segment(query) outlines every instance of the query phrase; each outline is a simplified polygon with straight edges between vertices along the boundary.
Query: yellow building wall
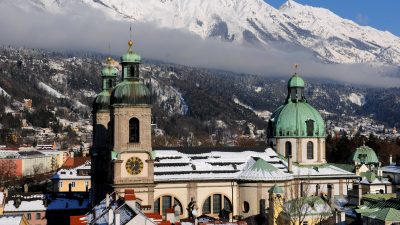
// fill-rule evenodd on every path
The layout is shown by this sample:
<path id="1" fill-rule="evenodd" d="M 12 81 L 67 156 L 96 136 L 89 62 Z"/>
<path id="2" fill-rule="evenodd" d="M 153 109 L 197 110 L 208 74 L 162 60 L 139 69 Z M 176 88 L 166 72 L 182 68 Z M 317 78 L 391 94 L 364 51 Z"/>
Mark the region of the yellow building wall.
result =
<path id="1" fill-rule="evenodd" d="M 75 182 L 75 187 L 71 187 L 71 192 L 84 192 L 88 191 L 86 190 L 85 180 L 88 184 L 88 190 L 91 188 L 91 180 L 89 179 L 84 179 L 86 180 L 79 179 L 81 180 L 58 180 L 54 182 L 54 190 L 57 192 L 69 192 L 69 184 L 73 182 Z M 62 185 L 59 183 L 62 182 Z"/>

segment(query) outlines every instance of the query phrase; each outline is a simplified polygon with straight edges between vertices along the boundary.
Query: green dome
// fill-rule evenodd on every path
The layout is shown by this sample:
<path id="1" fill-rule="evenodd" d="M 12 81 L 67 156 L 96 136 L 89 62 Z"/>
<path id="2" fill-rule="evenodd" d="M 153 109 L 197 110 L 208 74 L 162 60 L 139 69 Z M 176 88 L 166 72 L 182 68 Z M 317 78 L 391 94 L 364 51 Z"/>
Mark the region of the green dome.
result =
<path id="1" fill-rule="evenodd" d="M 141 56 L 138 54 L 134 52 L 130 51 L 129 52 L 122 55 L 121 60 L 122 63 L 127 62 L 132 62 L 137 63 L 141 61 Z"/>
<path id="2" fill-rule="evenodd" d="M 367 146 L 362 146 L 358 148 L 357 148 L 353 156 L 353 161 L 358 163 L 367 164 L 379 164 L 379 161 L 377 156 L 374 150 L 371 148 Z"/>
<path id="3" fill-rule="evenodd" d="M 283 194 L 284 192 L 282 188 L 276 184 L 275 185 L 271 187 L 268 191 L 269 193 L 278 194 Z"/>
<path id="4" fill-rule="evenodd" d="M 101 72 L 103 78 L 104 77 L 116 77 L 118 73 L 118 71 L 114 66 L 108 65 L 107 66 L 103 68 Z"/>
<path id="5" fill-rule="evenodd" d="M 295 102 L 290 101 L 285 104 L 281 106 L 272 114 L 271 119 L 273 136 L 276 137 L 326 137 L 324 121 L 321 116 L 319 112 L 305 101 Z M 307 130 L 307 123 L 309 123 L 310 130 Z"/>
<path id="6" fill-rule="evenodd" d="M 150 105 L 151 103 L 151 94 L 148 88 L 141 82 L 137 80 L 124 80 L 124 81 L 118 84 L 114 89 L 112 93 L 111 101 L 111 105 L 116 104 L 139 105 Z"/>
<path id="7" fill-rule="evenodd" d="M 305 82 L 304 81 L 301 77 L 297 75 L 297 73 L 291 77 L 288 82 L 288 86 L 289 88 L 294 87 L 303 87 L 305 86 Z"/>
<path id="8" fill-rule="evenodd" d="M 111 95 L 109 91 L 105 90 L 101 92 L 100 92 L 96 97 L 93 103 L 93 110 L 96 112 L 102 111 L 106 111 L 110 109 L 110 97 Z"/>

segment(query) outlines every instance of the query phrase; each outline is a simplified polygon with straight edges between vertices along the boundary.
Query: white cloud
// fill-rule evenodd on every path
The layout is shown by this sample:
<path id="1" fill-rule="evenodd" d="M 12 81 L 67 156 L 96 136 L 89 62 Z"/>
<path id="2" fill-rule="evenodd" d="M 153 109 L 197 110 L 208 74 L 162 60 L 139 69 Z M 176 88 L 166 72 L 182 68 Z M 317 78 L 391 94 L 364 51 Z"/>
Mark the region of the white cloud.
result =
<path id="1" fill-rule="evenodd" d="M 297 49 L 292 46 L 283 44 L 273 44 L 266 49 L 258 49 L 241 46 L 216 40 L 205 40 L 191 33 L 181 30 L 174 30 L 159 27 L 155 24 L 133 23 L 134 39 L 135 44 L 134 49 L 144 57 L 174 63 L 195 66 L 271 76 L 289 77 L 293 72 L 292 66 L 296 63 L 301 64 L 301 73 L 304 77 L 342 81 L 361 85 L 384 86 L 400 86 L 399 68 L 391 67 L 376 67 L 361 64 L 345 65 L 324 64 L 317 61 L 312 54 L 303 49 Z M 53 50 L 80 51 L 92 51 L 104 53 L 108 53 L 108 43 L 111 43 L 113 54 L 120 55 L 127 50 L 127 42 L 129 38 L 129 23 L 114 21 L 106 18 L 102 13 L 83 4 L 68 0 L 66 7 L 70 8 L 64 13 L 49 14 L 31 7 L 19 7 L 11 1 L 0 1 L 0 26 L 2 30 L 0 34 L 0 44 L 41 48 Z"/>

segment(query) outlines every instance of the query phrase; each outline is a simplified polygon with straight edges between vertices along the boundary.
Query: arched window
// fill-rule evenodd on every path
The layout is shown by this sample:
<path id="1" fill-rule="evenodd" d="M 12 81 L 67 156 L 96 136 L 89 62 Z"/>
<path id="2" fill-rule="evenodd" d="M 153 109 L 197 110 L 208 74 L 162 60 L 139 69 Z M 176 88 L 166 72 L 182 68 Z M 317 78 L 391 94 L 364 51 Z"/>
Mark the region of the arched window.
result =
<path id="1" fill-rule="evenodd" d="M 129 121 L 129 142 L 132 143 L 138 143 L 140 139 L 139 138 L 139 120 L 136 118 L 131 118 Z"/>
<path id="2" fill-rule="evenodd" d="M 292 156 L 292 146 L 291 142 L 287 141 L 285 144 L 285 156 L 287 157 Z"/>
<path id="3" fill-rule="evenodd" d="M 112 88 L 113 86 L 113 80 L 112 79 L 108 79 L 108 88 Z"/>
<path id="4" fill-rule="evenodd" d="M 232 211 L 232 205 L 228 197 L 225 196 L 220 194 L 214 194 L 211 196 L 209 196 L 203 204 L 202 211 L 203 214 L 212 214 L 219 215 L 222 209 L 224 209 L 228 211 Z"/>
<path id="5" fill-rule="evenodd" d="M 248 201 L 244 201 L 242 207 L 243 214 L 244 213 L 248 213 L 250 209 L 250 205 Z"/>
<path id="6" fill-rule="evenodd" d="M 314 153 L 313 142 L 309 141 L 307 144 L 307 159 L 313 159 L 314 157 Z"/>
<path id="7" fill-rule="evenodd" d="M 164 195 L 157 199 L 154 203 L 154 212 L 158 212 L 161 215 L 165 215 L 166 213 L 166 209 L 173 208 L 177 205 L 180 207 L 180 214 L 184 213 L 183 212 L 183 208 L 181 202 L 176 198 L 168 195 Z"/>

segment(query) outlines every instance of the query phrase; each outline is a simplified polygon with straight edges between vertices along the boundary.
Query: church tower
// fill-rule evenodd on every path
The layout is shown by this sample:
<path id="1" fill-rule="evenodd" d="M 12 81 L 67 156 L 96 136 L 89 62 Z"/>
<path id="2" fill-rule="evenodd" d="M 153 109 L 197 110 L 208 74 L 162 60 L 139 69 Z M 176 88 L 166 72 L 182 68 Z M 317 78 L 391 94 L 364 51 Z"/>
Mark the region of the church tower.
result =
<path id="1" fill-rule="evenodd" d="M 304 95 L 305 85 L 304 80 L 296 73 L 288 80 L 288 94 L 284 104 L 277 109 L 272 115 L 268 127 L 268 144 L 276 150 L 279 154 L 288 158 L 292 158 L 293 162 L 305 165 L 326 163 L 325 154 L 325 140 L 326 136 L 324 120 L 322 118 L 319 112 L 308 103 Z"/>
<path id="2" fill-rule="evenodd" d="M 111 57 L 107 57 L 107 65 L 101 70 L 102 86 L 102 90 L 96 97 L 93 103 L 93 146 L 91 151 L 92 185 L 92 197 L 94 205 L 105 197 L 107 190 L 105 185 L 107 177 L 105 174 L 107 174 L 109 170 L 108 163 L 104 163 L 110 161 L 110 138 L 109 134 L 110 124 L 110 100 L 111 92 L 115 85 L 118 71 L 112 64 L 113 61 Z"/>
<path id="3" fill-rule="evenodd" d="M 283 224 L 281 220 L 280 216 L 283 210 L 284 203 L 283 198 L 283 189 L 279 186 L 275 184 L 275 185 L 268 190 L 269 194 L 269 201 L 268 224 L 270 225 L 274 225 Z"/>
<path id="4" fill-rule="evenodd" d="M 125 189 L 134 189 L 139 204 L 153 208 L 154 194 L 154 162 L 152 158 L 151 133 L 151 92 L 141 79 L 139 72 L 139 68 L 141 57 L 132 50 L 133 41 L 128 42 L 129 47 L 128 52 L 121 57 L 122 75 L 122 80 L 114 89 L 111 96 L 111 102 L 112 140 L 113 157 L 114 157 L 112 186 L 115 191 L 123 194 Z"/>

